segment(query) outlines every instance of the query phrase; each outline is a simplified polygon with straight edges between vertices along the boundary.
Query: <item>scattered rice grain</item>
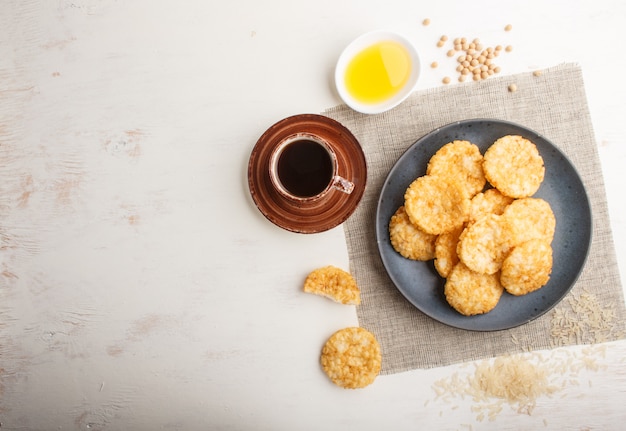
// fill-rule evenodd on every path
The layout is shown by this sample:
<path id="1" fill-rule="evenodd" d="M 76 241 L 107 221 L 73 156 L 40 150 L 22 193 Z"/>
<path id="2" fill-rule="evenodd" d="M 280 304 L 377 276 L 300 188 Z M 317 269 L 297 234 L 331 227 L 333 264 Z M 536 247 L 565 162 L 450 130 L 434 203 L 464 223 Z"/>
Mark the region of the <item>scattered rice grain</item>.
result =
<path id="1" fill-rule="evenodd" d="M 616 338 L 624 337 L 623 323 L 618 322 L 615 305 L 601 303 L 595 294 L 583 290 L 580 294 L 570 295 L 568 299 L 564 301 L 553 311 L 551 321 L 551 336 L 554 345 L 559 346 L 574 344 L 596 344 Z"/>
<path id="2" fill-rule="evenodd" d="M 565 398 L 569 395 L 565 391 L 568 387 L 581 385 L 579 372 L 587 370 L 593 372 L 602 368 L 598 362 L 602 352 L 596 345 L 595 348 L 584 349 L 580 352 L 561 349 L 551 351 L 547 357 L 541 352 L 528 353 L 487 359 L 473 363 L 474 369 L 461 373 L 457 372 L 434 383 L 432 388 L 436 395 L 436 399 L 449 404 L 452 411 L 458 407 L 458 399 L 471 400 L 470 410 L 478 422 L 496 420 L 506 405 L 518 413 L 532 415 L 538 400 L 545 397 L 552 397 L 561 391 L 560 398 Z M 597 364 L 598 368 L 589 368 L 588 364 Z M 588 380 L 590 387 L 592 382 Z M 544 418 L 544 424 L 548 423 Z"/>

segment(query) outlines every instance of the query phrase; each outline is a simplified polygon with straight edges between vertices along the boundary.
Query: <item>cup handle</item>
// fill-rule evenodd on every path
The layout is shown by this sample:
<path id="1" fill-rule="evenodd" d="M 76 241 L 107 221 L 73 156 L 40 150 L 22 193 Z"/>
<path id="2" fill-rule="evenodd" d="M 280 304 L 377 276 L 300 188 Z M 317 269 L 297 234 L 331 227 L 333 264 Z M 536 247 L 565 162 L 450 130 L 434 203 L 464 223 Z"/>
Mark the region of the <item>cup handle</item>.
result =
<path id="1" fill-rule="evenodd" d="M 334 176 L 332 183 L 332 188 L 333 188 L 347 194 L 351 194 L 354 189 L 354 183 L 351 182 L 347 180 L 342 177 L 337 175 L 338 176 Z"/>

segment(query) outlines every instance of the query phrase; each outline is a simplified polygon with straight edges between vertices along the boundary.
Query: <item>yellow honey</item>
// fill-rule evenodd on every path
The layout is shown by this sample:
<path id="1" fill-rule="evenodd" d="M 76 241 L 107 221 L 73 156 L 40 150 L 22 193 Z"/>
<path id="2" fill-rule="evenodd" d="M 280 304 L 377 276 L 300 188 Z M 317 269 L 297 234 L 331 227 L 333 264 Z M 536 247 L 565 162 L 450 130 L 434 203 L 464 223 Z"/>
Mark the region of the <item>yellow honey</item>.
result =
<path id="1" fill-rule="evenodd" d="M 354 56 L 347 66 L 345 76 L 346 91 L 356 100 L 362 103 L 373 104 L 383 102 L 391 98 L 402 89 L 410 77 L 412 66 L 409 54 L 405 47 L 394 41 L 382 41 L 365 48 Z"/>

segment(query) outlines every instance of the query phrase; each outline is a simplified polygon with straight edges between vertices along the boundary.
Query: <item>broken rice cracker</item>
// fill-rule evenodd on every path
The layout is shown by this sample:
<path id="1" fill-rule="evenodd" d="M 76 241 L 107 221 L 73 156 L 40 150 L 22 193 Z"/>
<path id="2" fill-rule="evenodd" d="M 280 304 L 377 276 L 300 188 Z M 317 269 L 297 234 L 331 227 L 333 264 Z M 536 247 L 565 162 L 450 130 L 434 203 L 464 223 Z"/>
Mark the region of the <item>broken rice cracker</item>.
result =
<path id="1" fill-rule="evenodd" d="M 339 268 L 332 266 L 326 266 L 312 271 L 307 277 L 304 283 L 304 292 L 315 294 L 326 297 L 338 303 L 349 305 L 360 305 L 360 291 L 355 280 L 351 274 Z"/>

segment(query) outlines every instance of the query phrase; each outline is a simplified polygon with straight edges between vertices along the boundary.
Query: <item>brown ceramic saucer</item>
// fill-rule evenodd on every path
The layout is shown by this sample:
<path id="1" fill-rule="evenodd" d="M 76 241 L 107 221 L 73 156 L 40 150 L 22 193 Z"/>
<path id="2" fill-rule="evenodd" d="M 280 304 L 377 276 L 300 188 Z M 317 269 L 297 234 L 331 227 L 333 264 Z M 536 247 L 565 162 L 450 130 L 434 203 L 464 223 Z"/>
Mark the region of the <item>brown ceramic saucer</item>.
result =
<path id="1" fill-rule="evenodd" d="M 325 116 L 313 114 L 301 114 L 286 118 L 274 124 L 260 137 L 252 151 L 248 166 L 248 182 L 251 195 L 257 207 L 266 218 L 276 225 L 290 231 L 300 233 L 316 233 L 326 231 L 342 223 L 353 213 L 364 193 L 367 177 L 366 160 L 359 143 L 350 131 L 338 122 Z M 354 190 L 349 195 L 335 190 L 323 198 L 316 201 L 300 203 L 286 199 L 275 190 L 269 178 L 269 161 L 272 150 L 284 137 L 301 132 L 307 132 L 318 136 L 330 143 L 336 153 L 338 174 L 354 183 Z"/>

